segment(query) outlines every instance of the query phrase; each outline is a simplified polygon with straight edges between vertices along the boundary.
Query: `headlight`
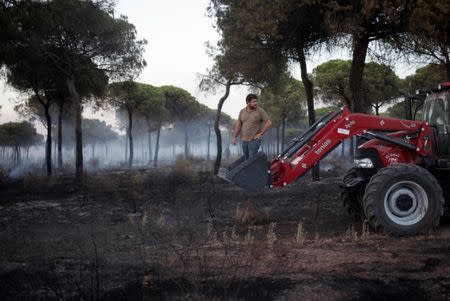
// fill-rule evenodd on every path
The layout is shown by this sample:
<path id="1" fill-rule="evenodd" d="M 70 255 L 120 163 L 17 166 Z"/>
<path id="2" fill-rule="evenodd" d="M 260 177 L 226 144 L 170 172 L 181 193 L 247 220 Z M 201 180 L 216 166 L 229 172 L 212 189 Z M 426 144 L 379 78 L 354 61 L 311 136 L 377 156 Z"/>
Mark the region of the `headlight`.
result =
<path id="1" fill-rule="evenodd" d="M 374 166 L 372 160 L 368 158 L 365 158 L 361 159 L 355 159 L 354 161 L 354 165 L 355 167 L 364 168 L 373 168 Z"/>

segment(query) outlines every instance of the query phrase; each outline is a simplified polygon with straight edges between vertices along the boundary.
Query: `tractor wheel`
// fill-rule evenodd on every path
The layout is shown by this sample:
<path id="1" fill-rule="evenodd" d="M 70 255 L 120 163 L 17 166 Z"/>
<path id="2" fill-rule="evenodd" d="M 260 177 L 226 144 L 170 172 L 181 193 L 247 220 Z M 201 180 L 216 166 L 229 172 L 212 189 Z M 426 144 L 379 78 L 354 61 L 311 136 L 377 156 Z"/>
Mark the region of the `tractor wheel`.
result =
<path id="1" fill-rule="evenodd" d="M 362 198 L 364 191 L 364 187 L 360 185 L 351 189 L 345 188 L 341 194 L 341 198 L 343 205 L 346 209 L 348 214 L 355 218 L 355 220 L 364 220 L 365 219 L 362 203 Z M 344 184 L 353 180 L 358 177 L 357 168 L 351 168 L 346 175 L 343 180 Z"/>
<path id="2" fill-rule="evenodd" d="M 412 235 L 423 234 L 439 224 L 439 219 L 443 212 L 443 207 L 444 201 L 442 189 L 434 176 L 422 167 L 410 164 L 400 164 L 387 167 L 380 170 L 371 179 L 366 188 L 363 200 L 365 214 L 371 226 L 384 232 L 396 235 Z"/>

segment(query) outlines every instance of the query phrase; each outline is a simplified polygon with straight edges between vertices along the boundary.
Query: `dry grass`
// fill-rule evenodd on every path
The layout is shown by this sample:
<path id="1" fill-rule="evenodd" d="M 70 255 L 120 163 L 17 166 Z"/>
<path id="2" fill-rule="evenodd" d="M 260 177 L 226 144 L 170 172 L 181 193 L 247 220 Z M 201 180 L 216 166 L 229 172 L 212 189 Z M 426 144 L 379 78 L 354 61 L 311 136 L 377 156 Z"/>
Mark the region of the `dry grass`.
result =
<path id="1" fill-rule="evenodd" d="M 144 175 L 142 173 L 138 172 L 128 172 L 123 175 L 123 179 L 124 185 L 127 189 L 127 197 L 131 199 L 136 199 L 142 196 L 144 179 Z"/>
<path id="2" fill-rule="evenodd" d="M 0 185 L 4 183 L 8 180 L 8 174 L 6 170 L 1 166 L 0 167 Z"/>
<path id="3" fill-rule="evenodd" d="M 104 176 L 99 176 L 95 177 L 94 182 L 95 180 L 98 184 L 98 188 L 102 191 L 107 193 L 111 193 L 116 192 L 117 188 L 118 188 L 119 182 L 117 177 L 113 175 L 102 175 Z"/>
<path id="4" fill-rule="evenodd" d="M 100 165 L 100 159 L 98 157 L 94 157 L 94 158 L 89 159 L 87 163 L 88 163 L 88 166 L 87 167 L 96 170 L 94 169 L 98 169 Z"/>
<path id="5" fill-rule="evenodd" d="M 175 162 L 169 175 L 169 180 L 175 184 L 187 183 L 191 183 L 195 181 L 197 178 L 197 173 L 194 171 L 193 166 L 192 160 L 188 158 L 188 159 L 184 158 L 184 156 L 178 155 Z"/>
<path id="6" fill-rule="evenodd" d="M 296 234 L 293 240 L 294 245 L 301 246 L 305 243 L 306 239 L 306 233 L 304 229 L 303 224 L 302 222 L 299 222 L 297 228 Z"/>
<path id="7" fill-rule="evenodd" d="M 350 225 L 342 236 L 342 241 L 348 241 L 355 242 L 359 240 L 358 233 L 355 229 L 354 225 Z"/>
<path id="8" fill-rule="evenodd" d="M 277 236 L 275 231 L 276 225 L 276 223 L 275 222 L 271 222 L 269 225 L 267 235 L 266 234 L 267 241 L 267 245 L 270 250 L 272 250 L 274 245 L 277 240 Z"/>
<path id="9" fill-rule="evenodd" d="M 45 176 L 35 175 L 28 173 L 24 176 L 23 181 L 23 187 L 25 190 L 32 191 L 41 191 L 47 189 L 52 186 L 53 182 L 51 177 L 49 176 Z"/>
<path id="10" fill-rule="evenodd" d="M 154 248 L 150 247 L 146 248 L 146 255 L 145 262 L 151 266 L 157 264 L 168 273 L 161 276 L 174 279 L 175 275 L 186 277 L 189 284 L 189 292 L 204 298 L 205 283 L 213 283 L 226 290 L 235 279 L 246 279 L 253 277 L 262 277 L 266 275 L 282 275 L 300 270 L 305 272 L 317 269 L 333 270 L 338 269 L 346 262 L 372 262 L 379 259 L 366 251 L 360 246 L 353 251 L 359 256 L 349 257 L 347 253 L 342 251 L 348 243 L 342 241 L 342 237 L 326 238 L 311 240 L 306 240 L 306 233 L 301 222 L 297 226 L 297 232 L 293 240 L 279 238 L 276 232 L 277 224 L 273 222 L 269 224 L 267 228 L 249 225 L 245 235 L 240 236 L 237 229 L 239 225 L 225 226 L 219 233 L 213 219 L 210 219 L 206 225 L 206 240 L 184 240 L 175 234 L 174 229 L 165 227 L 166 232 L 163 236 L 159 236 L 158 246 Z M 150 231 L 162 230 L 158 225 L 162 215 L 144 214 L 142 223 L 145 235 Z M 144 286 L 150 286 L 162 275 L 158 274 L 144 276 L 143 281 Z M 345 236 L 354 239 L 355 228 L 350 227 Z M 367 240 L 367 244 L 376 244 L 377 241 Z M 181 291 L 186 288 L 183 283 L 179 283 Z M 262 236 L 264 230 L 266 235 Z"/>
<path id="11" fill-rule="evenodd" d="M 165 227 L 166 225 L 166 218 L 165 214 L 161 213 L 159 217 L 156 221 L 156 224 L 160 227 Z"/>
<path id="12" fill-rule="evenodd" d="M 370 228 L 369 224 L 367 220 L 365 220 L 362 224 L 362 225 L 361 240 L 365 240 L 369 238 L 370 232 Z"/>
<path id="13" fill-rule="evenodd" d="M 250 245 L 254 243 L 255 239 L 253 232 L 255 231 L 255 227 L 253 226 L 249 226 L 247 232 L 247 233 L 244 238 L 244 244 L 246 245 Z"/>
<path id="14" fill-rule="evenodd" d="M 254 203 L 251 199 L 247 199 L 242 210 L 239 205 L 237 205 L 234 218 L 236 222 L 257 225 L 268 224 L 269 218 L 267 212 L 256 207 Z"/>

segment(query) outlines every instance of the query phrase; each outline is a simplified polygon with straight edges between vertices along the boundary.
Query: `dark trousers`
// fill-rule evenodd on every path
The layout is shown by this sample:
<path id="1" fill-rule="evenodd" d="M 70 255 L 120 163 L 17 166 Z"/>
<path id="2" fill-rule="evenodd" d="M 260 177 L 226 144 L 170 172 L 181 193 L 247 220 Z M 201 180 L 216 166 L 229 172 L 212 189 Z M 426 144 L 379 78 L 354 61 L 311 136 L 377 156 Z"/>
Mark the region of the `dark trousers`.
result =
<path id="1" fill-rule="evenodd" d="M 250 141 L 242 141 L 242 145 L 243 153 L 246 159 L 248 159 L 253 156 L 256 155 L 259 149 L 261 144 L 261 140 L 252 140 Z"/>

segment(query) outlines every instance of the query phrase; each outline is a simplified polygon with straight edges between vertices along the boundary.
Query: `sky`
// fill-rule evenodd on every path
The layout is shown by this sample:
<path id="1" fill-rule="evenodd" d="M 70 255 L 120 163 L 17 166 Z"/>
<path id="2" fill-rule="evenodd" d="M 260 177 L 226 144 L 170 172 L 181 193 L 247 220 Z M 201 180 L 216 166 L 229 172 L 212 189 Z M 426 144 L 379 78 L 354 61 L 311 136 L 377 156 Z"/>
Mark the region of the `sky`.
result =
<path id="1" fill-rule="evenodd" d="M 221 95 L 220 89 L 216 95 L 202 93 L 198 88 L 199 81 L 199 74 L 206 74 L 208 69 L 212 67 L 213 62 L 206 52 L 206 41 L 214 44 L 221 38 L 213 27 L 213 20 L 207 16 L 207 7 L 210 0 L 117 0 L 116 13 L 126 15 L 129 21 L 136 26 L 139 38 L 145 38 L 148 42 L 146 48 L 145 57 L 148 65 L 137 80 L 154 86 L 171 85 L 180 87 L 191 93 L 198 100 L 214 110 Z M 14 103 L 23 98 L 6 85 L 4 81 L 0 81 L 0 123 L 18 120 L 19 116 L 13 111 Z M 249 92 L 244 88 L 232 87 L 230 95 L 223 107 L 222 111 L 237 119 L 238 111 L 245 106 L 245 95 Z M 330 59 L 350 59 L 348 50 L 330 52 L 318 52 L 311 56 L 307 63 L 309 72 L 318 65 Z M 88 110 L 83 114 L 88 118 L 98 118 L 114 125 L 115 121 L 110 115 L 103 112 L 94 113 Z M 413 73 L 415 69 L 402 65 L 395 70 L 400 77 Z M 292 70 L 294 77 L 300 78 L 300 72 L 295 65 Z"/>

